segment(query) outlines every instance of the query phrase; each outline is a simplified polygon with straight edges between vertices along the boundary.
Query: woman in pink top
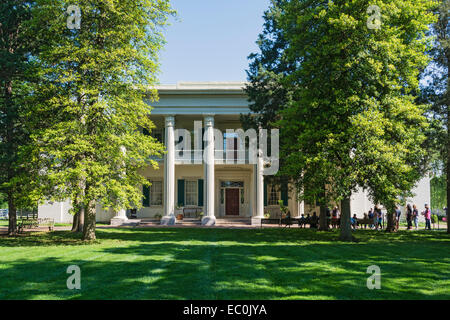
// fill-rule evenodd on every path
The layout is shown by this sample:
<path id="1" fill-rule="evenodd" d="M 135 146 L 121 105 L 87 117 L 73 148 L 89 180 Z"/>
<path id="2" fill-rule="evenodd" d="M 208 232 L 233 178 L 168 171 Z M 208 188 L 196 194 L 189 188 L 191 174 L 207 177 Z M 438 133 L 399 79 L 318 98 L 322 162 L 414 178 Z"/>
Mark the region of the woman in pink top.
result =
<path id="1" fill-rule="evenodd" d="M 424 217 L 425 215 L 425 220 L 426 224 L 425 229 L 431 230 L 431 212 L 428 206 L 428 204 L 425 204 L 425 211 L 423 213 Z"/>

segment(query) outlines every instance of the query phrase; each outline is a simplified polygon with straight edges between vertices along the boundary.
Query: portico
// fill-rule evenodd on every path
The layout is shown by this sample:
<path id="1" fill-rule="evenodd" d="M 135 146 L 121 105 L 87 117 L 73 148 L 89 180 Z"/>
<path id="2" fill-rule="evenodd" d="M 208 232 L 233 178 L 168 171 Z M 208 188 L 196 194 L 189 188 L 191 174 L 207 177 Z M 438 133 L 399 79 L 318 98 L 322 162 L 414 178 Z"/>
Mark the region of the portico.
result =
<path id="1" fill-rule="evenodd" d="M 164 183 L 163 209 L 164 215 L 161 220 L 161 224 L 172 225 L 176 223 L 175 206 L 203 206 L 204 214 L 202 221 L 202 225 L 214 225 L 217 217 L 245 217 L 259 219 L 263 218 L 264 212 L 264 179 L 262 169 L 262 160 L 256 164 L 236 164 L 237 160 L 231 163 L 222 157 L 216 157 L 217 150 L 222 153 L 219 147 L 215 147 L 214 130 L 215 114 L 203 115 L 204 140 L 204 147 L 201 159 L 203 164 L 188 163 L 178 154 L 175 148 L 175 137 L 176 117 L 183 117 L 179 115 L 164 115 L 166 153 L 163 160 L 163 175 L 162 179 Z M 186 201 L 185 196 L 188 182 L 191 187 L 195 183 L 194 191 L 188 190 L 192 195 L 197 189 L 197 197 L 200 201 Z M 203 195 L 198 194 L 203 191 Z"/>
<path id="2" fill-rule="evenodd" d="M 158 134 L 156 129 L 151 134 L 162 139 L 166 147 L 166 153 L 163 159 L 158 159 L 162 168 L 158 170 L 150 170 L 145 173 L 151 183 L 162 181 L 164 186 L 162 194 L 163 200 L 161 205 L 152 201 L 152 187 L 148 190 L 144 190 L 144 194 L 150 193 L 144 200 L 144 208 L 138 211 L 138 217 L 150 217 L 163 211 L 161 224 L 172 225 L 176 223 L 175 207 L 201 207 L 203 211 L 202 225 L 215 225 L 216 218 L 248 217 L 255 224 L 264 217 L 264 209 L 268 202 L 263 173 L 263 156 L 260 149 L 256 153 L 256 162 L 252 161 L 252 156 L 247 147 L 245 152 L 238 151 L 237 143 L 243 143 L 227 131 L 241 128 L 240 115 L 250 113 L 243 89 L 243 83 L 212 83 L 185 84 L 181 83 L 171 86 L 157 86 L 160 98 L 158 102 L 153 104 L 152 119 L 158 129 L 164 123 L 164 135 Z M 180 147 L 178 142 L 188 138 L 186 147 Z M 183 136 L 179 130 L 185 130 L 190 133 L 189 137 Z M 297 207 L 291 202 L 292 212 L 298 213 Z M 272 206 L 278 207 L 277 199 L 272 199 Z M 283 196 L 288 203 L 289 194 Z"/>

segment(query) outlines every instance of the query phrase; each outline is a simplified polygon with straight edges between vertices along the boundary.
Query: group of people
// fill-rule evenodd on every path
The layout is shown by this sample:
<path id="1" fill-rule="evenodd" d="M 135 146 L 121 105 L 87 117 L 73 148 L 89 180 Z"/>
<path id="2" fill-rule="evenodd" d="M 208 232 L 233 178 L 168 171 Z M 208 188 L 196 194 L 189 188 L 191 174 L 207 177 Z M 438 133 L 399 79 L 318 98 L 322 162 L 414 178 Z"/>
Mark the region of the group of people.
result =
<path id="1" fill-rule="evenodd" d="M 415 229 L 417 230 L 419 226 L 419 212 L 416 205 L 414 203 L 412 207 L 411 208 L 411 204 L 407 204 L 406 208 L 406 212 L 407 230 L 411 230 L 413 226 L 413 221 L 414 223 Z M 425 204 L 425 210 L 420 213 L 425 217 L 425 229 L 431 230 L 431 211 L 428 205 L 429 204 Z M 397 229 L 398 227 L 398 222 L 400 218 L 401 212 L 397 207 L 396 211 L 397 215 Z"/>
<path id="2" fill-rule="evenodd" d="M 350 220 L 352 228 L 355 229 L 361 224 L 366 226 L 368 225 L 370 229 L 381 230 L 383 229 L 384 214 L 379 206 L 376 205 L 375 207 L 370 209 L 368 213 L 364 213 L 364 216 L 362 220 L 357 218 L 356 214 L 353 215 Z M 406 207 L 406 213 L 407 229 L 411 230 L 414 222 L 415 229 L 417 230 L 419 226 L 419 212 L 416 205 L 412 205 L 408 204 Z M 328 224 L 334 229 L 339 228 L 340 222 L 340 211 L 338 206 L 335 206 L 331 211 L 328 207 L 326 213 Z M 302 213 L 299 223 L 299 227 L 306 227 L 306 224 L 309 224 L 311 228 L 318 228 L 319 218 L 315 211 L 312 216 L 308 213 L 306 217 Z M 427 203 L 425 206 L 425 210 L 420 213 L 425 217 L 425 229 L 431 230 L 431 211 Z M 395 223 L 398 231 L 401 214 L 399 207 L 395 207 Z"/>

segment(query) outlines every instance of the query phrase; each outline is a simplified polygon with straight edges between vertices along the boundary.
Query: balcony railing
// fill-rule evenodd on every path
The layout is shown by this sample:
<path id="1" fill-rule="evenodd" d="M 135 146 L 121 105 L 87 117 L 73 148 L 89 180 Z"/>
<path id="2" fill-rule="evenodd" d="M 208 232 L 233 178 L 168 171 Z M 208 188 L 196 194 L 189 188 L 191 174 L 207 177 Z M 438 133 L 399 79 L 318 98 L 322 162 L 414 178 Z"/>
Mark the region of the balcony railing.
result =
<path id="1" fill-rule="evenodd" d="M 215 164 L 250 164 L 249 151 L 240 152 L 236 150 L 215 150 L 214 155 Z M 178 164 L 203 164 L 203 150 L 175 150 L 175 162 Z"/>

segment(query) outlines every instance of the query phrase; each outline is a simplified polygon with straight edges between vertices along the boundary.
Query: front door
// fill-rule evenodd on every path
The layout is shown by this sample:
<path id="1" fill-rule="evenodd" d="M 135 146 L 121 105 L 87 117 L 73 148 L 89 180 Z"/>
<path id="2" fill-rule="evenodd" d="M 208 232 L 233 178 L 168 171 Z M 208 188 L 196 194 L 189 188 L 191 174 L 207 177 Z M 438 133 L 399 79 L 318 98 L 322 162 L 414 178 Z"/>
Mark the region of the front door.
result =
<path id="1" fill-rule="evenodd" d="M 227 188 L 226 191 L 226 202 L 225 206 L 226 210 L 226 215 L 234 215 L 238 216 L 239 214 L 239 189 L 237 188 Z"/>

